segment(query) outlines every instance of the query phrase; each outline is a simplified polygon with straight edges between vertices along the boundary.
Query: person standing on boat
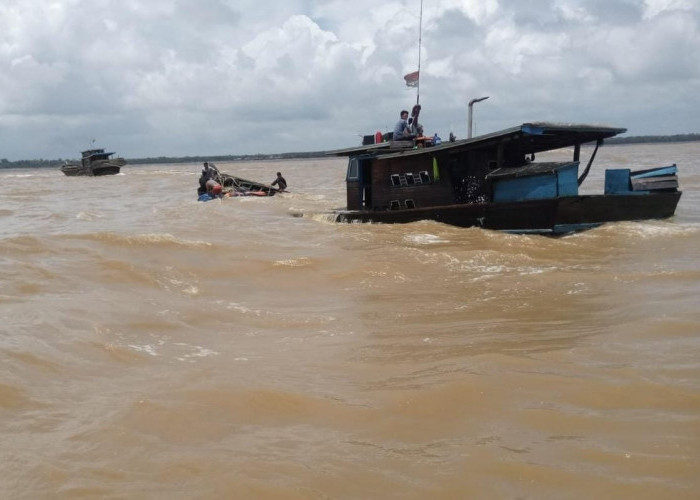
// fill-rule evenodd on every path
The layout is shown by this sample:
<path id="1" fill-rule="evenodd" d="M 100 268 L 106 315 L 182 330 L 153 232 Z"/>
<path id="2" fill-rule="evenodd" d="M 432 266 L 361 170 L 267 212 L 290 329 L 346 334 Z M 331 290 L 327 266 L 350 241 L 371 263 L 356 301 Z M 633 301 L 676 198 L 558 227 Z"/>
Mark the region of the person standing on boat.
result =
<path id="1" fill-rule="evenodd" d="M 198 195 L 201 195 L 207 192 L 207 182 L 213 178 L 215 173 L 215 169 L 209 166 L 208 162 L 204 162 L 199 181 Z"/>
<path id="2" fill-rule="evenodd" d="M 418 119 L 421 109 L 421 104 L 417 104 L 412 107 L 411 117 L 408 121 L 409 128 L 409 132 L 412 136 L 412 138 L 419 137 L 423 136 L 423 127 L 419 124 Z"/>
<path id="3" fill-rule="evenodd" d="M 407 110 L 402 110 L 400 114 L 400 120 L 396 124 L 394 128 L 393 136 L 393 140 L 397 141 L 404 140 L 408 140 L 412 139 L 408 122 L 408 116 L 409 114 Z"/>
<path id="4" fill-rule="evenodd" d="M 280 192 L 284 192 L 287 188 L 287 184 L 286 180 L 282 176 L 281 172 L 277 172 L 276 176 L 277 176 L 275 180 L 271 183 L 271 187 L 277 185 Z"/>

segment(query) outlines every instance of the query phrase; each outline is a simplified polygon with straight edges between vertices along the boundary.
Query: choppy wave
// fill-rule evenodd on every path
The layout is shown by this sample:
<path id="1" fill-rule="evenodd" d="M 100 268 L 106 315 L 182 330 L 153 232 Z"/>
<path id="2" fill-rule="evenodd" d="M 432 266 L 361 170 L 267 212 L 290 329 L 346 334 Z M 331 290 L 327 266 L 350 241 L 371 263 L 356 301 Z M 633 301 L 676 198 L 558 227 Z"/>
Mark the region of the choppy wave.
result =
<path id="1" fill-rule="evenodd" d="M 648 239 L 661 238 L 692 237 L 700 234 L 700 223 L 697 224 L 689 223 L 680 224 L 673 221 L 663 222 L 646 221 L 642 222 L 626 222 L 616 223 L 614 227 L 605 228 L 611 230 L 617 230 L 623 235 L 635 238 Z"/>
<path id="2" fill-rule="evenodd" d="M 125 235 L 113 233 L 89 233 L 81 235 L 65 235 L 61 237 L 64 239 L 69 239 L 86 240 L 104 242 L 120 246 L 136 247 L 141 246 L 184 247 L 199 248 L 213 246 L 210 242 L 199 240 L 189 240 L 175 237 L 171 234 L 163 233 L 158 233 L 131 235 Z"/>

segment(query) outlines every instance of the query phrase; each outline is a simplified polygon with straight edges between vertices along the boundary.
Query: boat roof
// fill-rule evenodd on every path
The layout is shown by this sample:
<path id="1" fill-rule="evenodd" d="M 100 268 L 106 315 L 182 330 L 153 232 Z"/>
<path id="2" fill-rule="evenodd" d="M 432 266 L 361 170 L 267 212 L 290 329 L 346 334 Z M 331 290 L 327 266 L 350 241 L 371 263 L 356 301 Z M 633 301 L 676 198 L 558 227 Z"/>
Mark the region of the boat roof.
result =
<path id="1" fill-rule="evenodd" d="M 90 150 L 87 150 L 82 152 L 82 156 L 85 157 L 101 155 L 111 155 L 116 153 L 114 152 L 107 152 L 106 153 L 104 149 L 94 149 Z"/>
<path id="2" fill-rule="evenodd" d="M 514 127 L 468 139 L 459 140 L 452 142 L 443 142 L 439 145 L 426 148 L 410 149 L 392 149 L 390 142 L 335 151 L 328 153 L 339 156 L 354 156 L 374 153 L 382 159 L 392 158 L 402 156 L 414 156 L 426 154 L 433 155 L 438 152 L 459 149 L 480 149 L 496 145 L 502 141 L 507 141 L 509 146 L 519 141 L 522 149 L 528 153 L 536 153 L 598 141 L 626 132 L 626 128 L 619 128 L 602 125 L 570 124 L 543 122 L 529 122 Z"/>
<path id="3" fill-rule="evenodd" d="M 362 154 L 375 152 L 379 150 L 391 150 L 391 142 L 376 143 L 378 144 L 365 145 L 354 147 L 329 151 L 325 154 L 336 156 L 354 156 Z"/>

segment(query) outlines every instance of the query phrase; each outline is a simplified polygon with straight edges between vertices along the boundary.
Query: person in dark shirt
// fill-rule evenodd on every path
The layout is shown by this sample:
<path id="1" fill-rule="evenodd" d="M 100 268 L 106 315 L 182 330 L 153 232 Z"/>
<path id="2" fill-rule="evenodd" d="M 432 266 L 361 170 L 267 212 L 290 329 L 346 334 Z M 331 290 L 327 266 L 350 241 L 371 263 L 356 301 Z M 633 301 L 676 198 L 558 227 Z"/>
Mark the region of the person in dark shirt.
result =
<path id="1" fill-rule="evenodd" d="M 285 191 L 287 187 L 287 183 L 286 181 L 280 172 L 277 172 L 277 176 L 275 180 L 271 183 L 271 187 L 277 185 L 280 192 L 281 192 Z"/>
<path id="2" fill-rule="evenodd" d="M 199 185 L 198 189 L 197 194 L 200 195 L 207 193 L 207 182 L 215 176 L 216 170 L 209 166 L 208 162 L 204 162 L 203 166 L 199 180 Z"/>

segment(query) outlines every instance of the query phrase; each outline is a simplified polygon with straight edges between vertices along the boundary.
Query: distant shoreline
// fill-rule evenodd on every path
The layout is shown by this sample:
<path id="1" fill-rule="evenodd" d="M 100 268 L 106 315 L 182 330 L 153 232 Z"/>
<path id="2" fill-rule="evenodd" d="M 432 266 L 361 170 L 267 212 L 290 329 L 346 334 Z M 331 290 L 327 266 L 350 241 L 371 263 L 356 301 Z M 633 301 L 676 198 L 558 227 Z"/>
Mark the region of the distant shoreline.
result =
<path id="1" fill-rule="evenodd" d="M 127 159 L 127 165 L 201 163 L 206 161 L 213 162 L 264 161 L 322 158 L 327 157 L 328 151 L 317 151 L 315 152 L 304 152 L 273 154 L 229 155 L 206 156 L 202 155 L 181 157 L 152 157 Z M 659 136 L 643 136 L 615 137 L 604 140 L 606 145 L 670 143 L 693 142 L 700 141 L 700 133 Z M 0 163 L 0 169 L 43 168 L 58 168 L 66 162 L 76 162 L 80 160 L 67 159 L 47 160 L 42 159 L 10 161 L 1 158 Z"/>
<path id="2" fill-rule="evenodd" d="M 667 143 L 690 142 L 700 141 L 700 133 L 695 133 L 691 134 L 682 134 L 659 136 L 641 136 L 619 137 L 613 137 L 605 140 L 605 144 L 631 144 L 654 143 Z"/>

